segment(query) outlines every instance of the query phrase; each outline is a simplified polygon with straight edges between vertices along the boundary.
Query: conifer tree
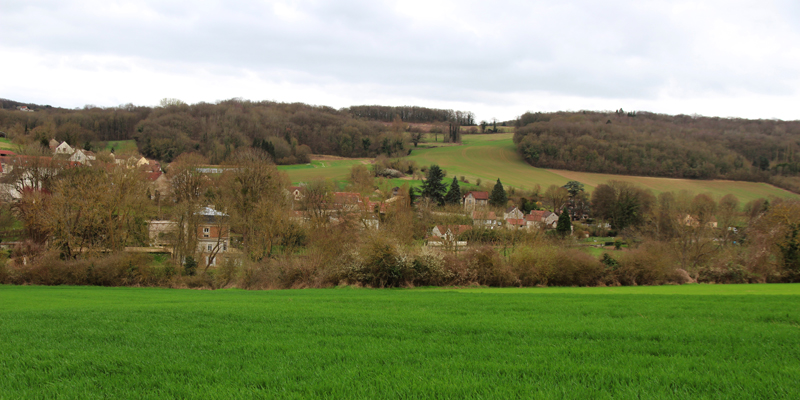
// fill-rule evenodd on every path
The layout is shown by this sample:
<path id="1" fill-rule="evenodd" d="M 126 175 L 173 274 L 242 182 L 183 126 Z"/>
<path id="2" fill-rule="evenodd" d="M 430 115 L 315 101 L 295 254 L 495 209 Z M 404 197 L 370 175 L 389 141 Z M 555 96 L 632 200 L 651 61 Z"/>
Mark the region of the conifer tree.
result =
<path id="1" fill-rule="evenodd" d="M 571 220 L 569 213 L 564 209 L 559 216 L 556 228 L 556 232 L 561 236 L 565 236 L 571 233 L 572 229 Z"/>
<path id="2" fill-rule="evenodd" d="M 422 191 L 421 196 L 425 197 L 437 202 L 440 205 L 444 204 L 444 196 L 447 189 L 445 184 L 442 181 L 444 174 L 438 165 L 431 165 L 427 174 L 426 180 L 422 182 Z"/>
<path id="3" fill-rule="evenodd" d="M 497 182 L 493 189 L 491 194 L 489 200 L 490 205 L 498 207 L 502 207 L 506 206 L 508 199 L 507 195 L 499 178 L 498 178 Z"/>
<path id="4" fill-rule="evenodd" d="M 460 187 L 458 181 L 456 177 L 454 177 L 449 189 L 445 197 L 445 203 L 451 205 L 455 205 L 460 204 L 462 197 Z"/>

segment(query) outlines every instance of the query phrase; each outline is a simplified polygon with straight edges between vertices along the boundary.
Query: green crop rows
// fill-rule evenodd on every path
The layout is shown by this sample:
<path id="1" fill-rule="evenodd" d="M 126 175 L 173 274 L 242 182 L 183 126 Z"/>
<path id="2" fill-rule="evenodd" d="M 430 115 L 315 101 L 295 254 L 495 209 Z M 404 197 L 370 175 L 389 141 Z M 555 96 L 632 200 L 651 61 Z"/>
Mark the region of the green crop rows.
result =
<path id="1" fill-rule="evenodd" d="M 800 385 L 800 285 L 700 285 L 616 288 L 478 289 L 415 289 L 393 290 L 338 289 L 269 291 L 205 291 L 132 288 L 0 286 L 0 399 L 35 398 L 578 398 L 797 398 Z"/>

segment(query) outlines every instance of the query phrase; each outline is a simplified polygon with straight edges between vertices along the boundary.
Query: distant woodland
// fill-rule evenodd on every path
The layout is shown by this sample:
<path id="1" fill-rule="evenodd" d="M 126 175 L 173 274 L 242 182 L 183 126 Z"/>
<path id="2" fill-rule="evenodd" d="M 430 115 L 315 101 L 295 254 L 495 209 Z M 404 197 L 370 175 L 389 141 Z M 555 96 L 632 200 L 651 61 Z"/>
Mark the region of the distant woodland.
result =
<path id="1" fill-rule="evenodd" d="M 538 167 L 602 173 L 698 179 L 725 179 L 768 182 L 795 192 L 800 192 L 800 121 L 756 120 L 679 115 L 673 116 L 642 112 L 626 112 L 621 109 L 611 113 L 587 112 L 525 113 L 516 122 L 517 127 L 514 139 L 519 152 L 530 164 Z"/>
<path id="2" fill-rule="evenodd" d="M 193 152 L 203 154 L 213 164 L 222 163 L 229 159 L 236 149 L 244 147 L 258 147 L 270 153 L 277 164 L 291 164 L 308 161 L 309 154 L 325 154 L 348 157 L 401 156 L 408 153 L 411 136 L 407 132 L 410 123 L 453 125 L 474 125 L 474 115 L 470 112 L 412 107 L 360 106 L 341 109 L 297 103 L 255 102 L 233 99 L 212 104 L 200 103 L 189 105 L 175 99 L 164 99 L 160 107 L 143 107 L 130 104 L 111 108 L 89 106 L 76 110 L 22 103 L 0 99 L 0 131 L 19 142 L 42 143 L 54 138 L 76 147 L 92 150 L 99 148 L 102 142 L 134 139 L 141 153 L 147 157 L 170 162 L 182 153 Z M 35 112 L 20 112 L 19 106 L 26 106 Z"/>

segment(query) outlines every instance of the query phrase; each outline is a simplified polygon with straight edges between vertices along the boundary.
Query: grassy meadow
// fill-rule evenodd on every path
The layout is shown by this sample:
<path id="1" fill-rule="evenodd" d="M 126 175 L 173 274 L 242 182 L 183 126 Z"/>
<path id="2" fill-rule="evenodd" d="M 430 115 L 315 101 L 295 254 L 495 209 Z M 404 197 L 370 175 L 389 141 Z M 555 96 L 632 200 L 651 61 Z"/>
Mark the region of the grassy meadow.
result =
<path id="1" fill-rule="evenodd" d="M 211 291 L 129 288 L 0 286 L 0 399 L 33 398 L 553 398 L 795 398 L 800 389 L 800 284 L 768 285 L 695 285 L 648 287 L 493 289 L 339 289 L 260 291 L 223 290 Z"/>
<path id="2" fill-rule="evenodd" d="M 479 179 L 492 184 L 499 177 L 504 185 L 529 189 L 538 184 L 543 190 L 552 185 L 561 186 L 572 179 L 584 183 L 586 190 L 590 192 L 598 185 L 611 180 L 627 181 L 651 190 L 656 194 L 669 191 L 677 192 L 684 190 L 695 193 L 708 193 L 718 198 L 730 193 L 736 195 L 742 203 L 762 197 L 797 198 L 795 194 L 765 183 L 712 180 L 696 180 L 630 176 L 541 169 L 529 166 L 516 152 L 511 133 L 463 135 L 463 145 L 452 145 L 439 142 L 421 143 L 408 158 L 415 161 L 421 166 L 437 164 L 448 172 L 447 183 L 454 176 L 465 176 L 472 185 Z M 326 161 L 315 160 L 310 164 L 278 167 L 287 172 L 293 183 L 305 182 L 321 178 L 336 180 L 346 180 L 352 165 L 365 162 L 365 159 L 342 159 Z M 392 184 L 398 186 L 404 182 L 418 187 L 421 181 L 392 180 Z"/>
<path id="3" fill-rule="evenodd" d="M 684 190 L 696 193 L 710 193 L 714 196 L 721 197 L 729 193 L 736 195 L 743 203 L 761 197 L 798 197 L 792 193 L 765 183 L 741 182 L 714 180 L 710 181 L 630 176 L 577 172 L 562 170 L 549 170 L 533 167 L 527 164 L 516 151 L 511 133 L 500 134 L 462 135 L 463 145 L 415 149 L 409 158 L 421 165 L 437 164 L 447 171 L 449 176 L 466 176 L 468 180 L 473 181 L 478 178 L 492 183 L 499 177 L 504 184 L 520 188 L 531 188 L 538 184 L 544 189 L 551 185 L 562 185 L 571 180 L 580 181 L 590 193 L 594 187 L 610 180 L 627 181 L 651 190 L 656 194 L 669 191 L 677 192 Z"/>
<path id="4" fill-rule="evenodd" d="M 308 164 L 287 165 L 277 166 L 279 170 L 284 171 L 288 174 L 292 183 L 295 184 L 302 182 L 309 182 L 318 179 L 344 180 L 348 178 L 350 170 L 353 165 L 360 164 L 367 159 L 337 159 L 335 160 L 313 160 Z"/>
<path id="5" fill-rule="evenodd" d="M 12 143 L 10 139 L 4 138 L 0 138 L 0 150 L 5 150 L 18 151 L 17 146 L 18 148 L 18 146 Z"/>
<path id="6" fill-rule="evenodd" d="M 121 140 L 119 141 L 108 141 L 105 146 L 102 150 L 110 151 L 114 149 L 115 154 L 130 154 L 128 153 L 137 154 L 138 152 L 138 148 L 135 140 Z"/>

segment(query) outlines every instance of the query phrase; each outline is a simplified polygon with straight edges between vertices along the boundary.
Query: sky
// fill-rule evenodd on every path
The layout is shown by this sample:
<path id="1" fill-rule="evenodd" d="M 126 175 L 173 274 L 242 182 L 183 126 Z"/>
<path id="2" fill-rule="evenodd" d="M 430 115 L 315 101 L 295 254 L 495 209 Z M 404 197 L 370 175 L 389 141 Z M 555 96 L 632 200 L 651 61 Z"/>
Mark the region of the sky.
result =
<path id="1" fill-rule="evenodd" d="M 211 102 L 233 98 L 326 105 L 338 108 L 361 104 L 408 105 L 473 111 L 478 120 L 510 120 L 527 111 L 592 110 L 631 110 L 726 117 L 800 119 L 800 3 L 796 0 L 654 1 L 505 1 L 368 0 L 324 1 L 73 1 L 0 0 L 0 98 L 70 108 L 92 105 L 111 107 L 129 103 L 156 106 L 162 98 L 176 98 L 188 103 Z"/>

